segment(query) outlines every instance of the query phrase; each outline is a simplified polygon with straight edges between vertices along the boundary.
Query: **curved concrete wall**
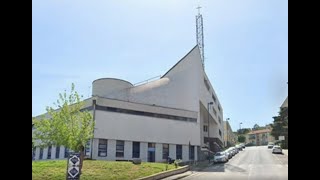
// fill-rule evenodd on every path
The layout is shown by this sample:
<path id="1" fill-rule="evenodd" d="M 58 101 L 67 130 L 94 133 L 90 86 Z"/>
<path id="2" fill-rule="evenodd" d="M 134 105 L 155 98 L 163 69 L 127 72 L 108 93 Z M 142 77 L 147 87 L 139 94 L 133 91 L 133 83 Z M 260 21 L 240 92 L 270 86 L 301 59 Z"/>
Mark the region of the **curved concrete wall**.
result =
<path id="1" fill-rule="evenodd" d="M 108 94 L 114 92 L 129 88 L 133 87 L 133 85 L 129 82 L 120 79 L 108 78 L 101 78 L 103 79 L 98 79 L 92 82 L 92 95 L 94 96 L 107 97 Z"/>

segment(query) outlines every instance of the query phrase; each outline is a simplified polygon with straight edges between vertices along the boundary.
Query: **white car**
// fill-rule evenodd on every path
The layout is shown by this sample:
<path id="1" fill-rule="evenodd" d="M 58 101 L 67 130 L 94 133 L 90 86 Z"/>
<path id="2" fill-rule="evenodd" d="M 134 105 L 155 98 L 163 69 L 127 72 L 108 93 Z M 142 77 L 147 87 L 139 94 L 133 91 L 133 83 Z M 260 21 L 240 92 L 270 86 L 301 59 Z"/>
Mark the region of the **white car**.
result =
<path id="1" fill-rule="evenodd" d="M 272 149 L 272 153 L 278 153 L 282 154 L 282 148 L 280 146 L 276 145 L 274 145 Z"/>
<path id="2" fill-rule="evenodd" d="M 214 156 L 214 160 L 212 160 L 216 163 L 217 162 L 227 162 L 228 160 L 228 158 L 225 152 L 217 152 Z"/>
<path id="3" fill-rule="evenodd" d="M 227 150 L 225 150 L 224 153 L 225 153 L 227 158 L 230 159 L 232 156 L 231 151 Z"/>
<path id="4" fill-rule="evenodd" d="M 267 148 L 268 146 L 268 150 L 269 149 L 273 148 L 274 144 L 268 144 Z"/>

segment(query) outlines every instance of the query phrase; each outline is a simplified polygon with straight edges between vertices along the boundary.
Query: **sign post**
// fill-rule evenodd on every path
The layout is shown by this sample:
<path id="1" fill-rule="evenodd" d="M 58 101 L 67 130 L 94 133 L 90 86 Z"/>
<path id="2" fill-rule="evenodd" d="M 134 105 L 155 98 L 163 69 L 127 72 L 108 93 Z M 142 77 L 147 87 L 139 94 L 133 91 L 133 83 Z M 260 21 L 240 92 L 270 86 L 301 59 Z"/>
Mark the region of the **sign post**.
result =
<path id="1" fill-rule="evenodd" d="M 66 179 L 69 180 L 80 180 L 80 168 L 79 170 L 80 162 L 80 153 L 73 153 L 69 155 L 68 160 L 67 171 L 67 175 Z"/>

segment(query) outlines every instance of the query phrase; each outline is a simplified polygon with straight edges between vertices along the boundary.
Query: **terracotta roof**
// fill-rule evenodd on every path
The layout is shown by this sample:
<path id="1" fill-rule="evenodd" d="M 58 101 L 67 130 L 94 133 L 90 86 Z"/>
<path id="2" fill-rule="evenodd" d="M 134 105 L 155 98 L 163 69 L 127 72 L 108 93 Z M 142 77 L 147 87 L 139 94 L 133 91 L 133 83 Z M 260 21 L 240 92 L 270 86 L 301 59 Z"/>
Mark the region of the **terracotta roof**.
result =
<path id="1" fill-rule="evenodd" d="M 247 134 L 255 134 L 264 133 L 271 132 L 271 130 L 269 129 L 263 129 L 261 130 L 256 130 L 249 133 Z"/>

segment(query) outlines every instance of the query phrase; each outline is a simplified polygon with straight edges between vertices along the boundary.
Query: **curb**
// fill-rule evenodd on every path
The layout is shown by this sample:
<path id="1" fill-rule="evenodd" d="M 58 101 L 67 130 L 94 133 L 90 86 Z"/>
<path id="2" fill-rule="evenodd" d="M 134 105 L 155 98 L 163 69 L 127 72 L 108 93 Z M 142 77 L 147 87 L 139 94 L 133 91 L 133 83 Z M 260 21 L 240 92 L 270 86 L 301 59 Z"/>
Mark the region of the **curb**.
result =
<path id="1" fill-rule="evenodd" d="M 137 180 L 157 180 L 171 176 L 178 174 L 179 174 L 183 173 L 189 170 L 190 169 L 189 165 L 188 165 L 175 169 L 163 172 L 158 173 L 153 175 L 148 176 L 136 179 Z"/>

